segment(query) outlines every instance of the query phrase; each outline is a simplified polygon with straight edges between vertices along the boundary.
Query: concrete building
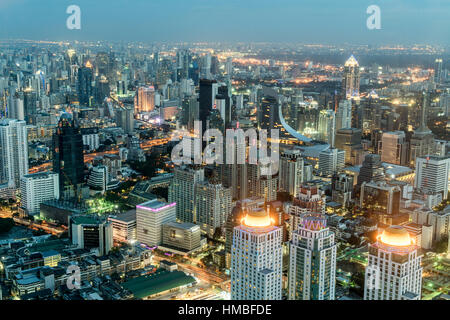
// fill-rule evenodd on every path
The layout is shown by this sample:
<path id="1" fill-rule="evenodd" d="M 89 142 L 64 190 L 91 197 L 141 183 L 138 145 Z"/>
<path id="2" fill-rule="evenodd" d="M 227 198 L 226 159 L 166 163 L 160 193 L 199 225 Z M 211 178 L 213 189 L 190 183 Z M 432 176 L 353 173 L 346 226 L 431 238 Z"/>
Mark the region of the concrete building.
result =
<path id="1" fill-rule="evenodd" d="M 113 246 L 113 236 L 111 223 L 99 217 L 91 215 L 79 215 L 70 217 L 69 222 L 69 236 L 73 244 L 79 248 L 88 249 L 96 249 L 99 256 L 107 255 Z"/>
<path id="2" fill-rule="evenodd" d="M 424 157 L 418 157 L 416 160 L 416 167 L 415 188 L 419 189 L 426 192 L 441 193 L 443 197 L 443 199 L 447 199 L 448 196 L 450 172 L 450 156 L 445 156 L 441 157 L 437 156 L 426 156 Z"/>
<path id="3" fill-rule="evenodd" d="M 60 195 L 59 192 L 59 175 L 55 173 L 50 172 L 46 173 L 25 174 L 21 179 L 20 190 L 21 188 L 21 207 L 30 215 L 39 215 L 40 211 L 40 204 L 46 201 L 53 200 L 58 200 Z"/>

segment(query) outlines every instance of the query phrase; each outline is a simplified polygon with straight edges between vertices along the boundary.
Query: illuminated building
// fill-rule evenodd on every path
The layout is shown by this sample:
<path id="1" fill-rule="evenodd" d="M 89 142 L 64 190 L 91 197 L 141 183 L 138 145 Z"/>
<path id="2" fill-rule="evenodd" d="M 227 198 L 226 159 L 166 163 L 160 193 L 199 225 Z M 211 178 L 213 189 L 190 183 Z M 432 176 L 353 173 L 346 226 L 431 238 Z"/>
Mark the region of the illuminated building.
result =
<path id="1" fill-rule="evenodd" d="M 191 253 L 193 251 L 200 249 L 201 245 L 201 231 L 200 226 L 190 223 L 181 223 L 173 221 L 163 224 L 162 229 L 162 247 L 161 249 L 173 252 L 179 254 L 183 255 Z"/>
<path id="2" fill-rule="evenodd" d="M 441 58 L 439 58 L 435 60 L 434 73 L 434 82 L 438 84 L 443 80 L 443 59 Z"/>
<path id="3" fill-rule="evenodd" d="M 335 143 L 335 147 L 341 150 L 345 150 L 345 163 L 355 165 L 362 163 L 358 161 L 358 153 L 362 152 L 361 135 L 362 132 L 361 129 L 353 128 L 342 128 L 337 130 L 336 134 Z"/>
<path id="4" fill-rule="evenodd" d="M 247 211 L 244 217 L 241 221 L 241 225 L 234 228 L 231 258 L 231 300 L 281 300 L 282 286 L 282 229 L 273 225 L 273 221 L 270 217 L 269 212 L 261 208 L 255 208 Z"/>
<path id="5" fill-rule="evenodd" d="M 162 226 L 167 223 L 176 221 L 176 203 L 167 203 L 154 199 L 138 205 L 136 207 L 136 233 L 138 241 L 148 246 L 159 246 L 162 242 Z"/>
<path id="6" fill-rule="evenodd" d="M 450 172 L 450 156 L 445 156 L 441 157 L 437 156 L 427 156 L 423 157 L 418 157 L 416 160 L 416 167 L 415 188 L 419 189 L 425 192 L 441 193 L 444 200 L 448 198 L 448 184 Z"/>
<path id="7" fill-rule="evenodd" d="M 282 152 L 280 156 L 279 179 L 279 190 L 281 191 L 288 192 L 291 196 L 296 196 L 301 185 L 303 181 L 303 169 L 304 163 L 300 150 L 296 149 L 290 149 Z"/>
<path id="8" fill-rule="evenodd" d="M 301 218 L 303 214 L 310 213 L 314 213 L 325 214 L 325 195 L 323 191 L 319 187 L 319 186 L 312 183 L 307 184 L 303 184 L 300 189 L 298 194 L 293 200 L 293 202 L 289 209 L 288 213 L 290 214 L 292 219 L 291 228 L 291 232 L 295 231 L 300 227 L 301 223 Z"/>
<path id="9" fill-rule="evenodd" d="M 289 290 L 289 300 L 335 300 L 335 294 L 336 261 L 337 247 L 335 240 L 335 234 L 327 227 L 325 215 L 320 214 L 304 214 L 299 229 L 294 231 L 292 240 L 290 244 Z"/>
<path id="10" fill-rule="evenodd" d="M 343 173 L 334 174 L 332 178 L 332 200 L 335 202 L 340 203 L 343 207 L 347 207 L 349 205 L 352 198 L 354 178 L 350 175 Z"/>
<path id="11" fill-rule="evenodd" d="M 405 228 L 400 226 L 391 226 L 384 230 L 378 237 L 375 243 L 369 245 L 369 249 L 368 264 L 366 268 L 365 277 L 364 300 L 420 300 L 421 294 L 422 278 L 421 255 L 418 248 Z"/>
<path id="12" fill-rule="evenodd" d="M 125 243 L 137 240 L 136 231 L 136 210 L 132 210 L 116 215 L 117 216 L 111 215 L 107 219 L 112 224 L 113 240 L 120 243 Z"/>
<path id="13" fill-rule="evenodd" d="M 345 62 L 344 67 L 344 72 L 342 84 L 342 92 L 343 96 L 347 99 L 359 99 L 360 79 L 360 75 L 359 64 L 352 54 L 349 59 Z"/>
<path id="14" fill-rule="evenodd" d="M 155 96 L 156 94 L 154 86 L 150 86 L 146 87 L 139 87 L 137 90 L 135 97 L 135 106 L 134 108 L 136 113 L 146 112 L 150 112 L 154 110 L 155 108 Z"/>
<path id="15" fill-rule="evenodd" d="M 6 184 L 12 188 L 19 188 L 20 184 L 20 180 L 24 175 L 28 174 L 28 146 L 27 129 L 25 121 L 20 121 L 12 119 L 4 119 L 0 121 L 0 184 Z"/>

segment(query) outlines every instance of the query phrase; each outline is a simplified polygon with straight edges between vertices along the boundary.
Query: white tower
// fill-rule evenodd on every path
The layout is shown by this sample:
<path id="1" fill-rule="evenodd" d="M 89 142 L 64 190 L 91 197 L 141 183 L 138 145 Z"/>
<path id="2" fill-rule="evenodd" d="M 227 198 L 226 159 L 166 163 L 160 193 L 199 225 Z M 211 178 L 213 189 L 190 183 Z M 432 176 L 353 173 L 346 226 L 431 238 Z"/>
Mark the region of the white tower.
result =
<path id="1" fill-rule="evenodd" d="M 243 219 L 240 226 L 235 227 L 233 231 L 233 240 L 231 256 L 231 300 L 281 300 L 282 286 L 282 230 L 274 225 L 268 211 L 261 208 L 256 208 L 249 211 Z"/>
<path id="2" fill-rule="evenodd" d="M 420 300 L 422 283 L 422 271 L 421 262 L 422 256 L 418 253 L 418 248 L 414 243 L 406 229 L 400 226 L 392 226 L 385 229 L 374 244 L 369 245 L 369 256 L 365 274 L 364 300 Z"/>

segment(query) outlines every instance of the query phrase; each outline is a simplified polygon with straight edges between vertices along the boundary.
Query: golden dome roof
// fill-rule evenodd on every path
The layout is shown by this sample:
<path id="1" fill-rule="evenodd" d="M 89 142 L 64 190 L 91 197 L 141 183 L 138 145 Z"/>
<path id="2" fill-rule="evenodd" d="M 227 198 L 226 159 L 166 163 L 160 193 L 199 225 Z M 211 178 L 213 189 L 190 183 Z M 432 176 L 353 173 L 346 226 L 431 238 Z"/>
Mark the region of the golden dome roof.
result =
<path id="1" fill-rule="evenodd" d="M 384 244 L 392 246 L 409 246 L 413 244 L 414 244 L 411 238 L 409 233 L 404 227 L 398 226 L 390 226 L 382 232 L 381 236 L 379 236 L 379 240 Z"/>
<path id="2" fill-rule="evenodd" d="M 252 227 L 267 227 L 271 225 L 272 223 L 269 213 L 264 210 L 265 209 L 257 208 L 259 209 L 254 209 L 247 212 L 246 216 L 243 218 L 242 222 L 245 226 Z"/>

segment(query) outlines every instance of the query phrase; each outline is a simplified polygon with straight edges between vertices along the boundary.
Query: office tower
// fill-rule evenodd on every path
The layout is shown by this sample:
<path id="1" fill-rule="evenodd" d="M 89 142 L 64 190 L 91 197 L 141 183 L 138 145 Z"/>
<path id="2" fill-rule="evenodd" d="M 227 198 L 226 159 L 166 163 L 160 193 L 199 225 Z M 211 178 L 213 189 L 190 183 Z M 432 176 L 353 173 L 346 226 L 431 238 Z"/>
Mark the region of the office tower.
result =
<path id="1" fill-rule="evenodd" d="M 342 95 L 347 99 L 359 99 L 360 79 L 360 75 L 359 64 L 352 54 L 349 59 L 345 62 L 344 67 L 344 72 L 342 84 Z"/>
<path id="2" fill-rule="evenodd" d="M 420 300 L 422 284 L 422 269 L 421 264 L 422 256 L 407 230 L 403 227 L 399 226 L 392 226 L 385 229 L 374 244 L 369 244 L 369 250 L 368 263 L 365 274 L 364 300 Z"/>
<path id="3" fill-rule="evenodd" d="M 144 87 L 139 87 L 137 90 L 135 97 L 135 106 L 134 108 L 136 113 L 146 112 L 150 112 L 154 110 L 155 108 L 155 98 L 156 94 L 154 86 L 148 86 Z"/>
<path id="4" fill-rule="evenodd" d="M 145 154 L 141 147 L 140 143 L 140 139 L 134 134 L 128 134 L 127 137 L 127 143 L 126 143 L 128 150 L 128 159 L 132 161 L 143 162 L 146 160 Z"/>
<path id="5" fill-rule="evenodd" d="M 332 147 L 336 146 L 335 145 L 336 124 L 335 113 L 333 110 L 321 110 L 319 114 L 318 127 L 318 140 L 326 142 Z"/>
<path id="6" fill-rule="evenodd" d="M 352 124 L 352 105 L 351 100 L 343 100 L 339 102 L 339 106 L 336 115 L 336 130 L 338 130 L 342 128 L 350 128 L 352 127 L 351 122 Z"/>
<path id="7" fill-rule="evenodd" d="M 240 225 L 234 228 L 231 258 L 231 300 L 281 300 L 282 286 L 282 230 L 278 227 L 274 226 L 268 211 L 262 208 L 255 208 L 247 211 Z"/>
<path id="8" fill-rule="evenodd" d="M 59 122 L 55 133 L 53 136 L 53 171 L 59 175 L 60 192 L 60 196 L 65 199 L 75 198 L 80 199 L 81 195 L 81 189 L 84 182 L 84 167 L 83 144 L 82 136 L 79 128 L 69 114 L 63 114 Z"/>
<path id="9" fill-rule="evenodd" d="M 325 215 L 313 213 L 309 213 L 302 216 L 300 228 L 293 232 L 293 237 L 290 243 L 289 285 L 289 300 L 335 300 L 335 294 L 336 263 L 337 247 L 334 233 L 327 227 Z"/>
<path id="10" fill-rule="evenodd" d="M 59 199 L 59 176 L 55 173 L 48 172 L 44 173 L 26 174 L 21 179 L 20 187 L 21 191 L 21 207 L 30 215 L 39 215 L 40 211 L 40 204 L 45 201 Z"/>
<path id="11" fill-rule="evenodd" d="M 232 209 L 232 193 L 230 188 L 226 188 L 219 183 L 214 181 L 208 182 L 204 181 L 196 184 L 195 197 L 195 206 L 197 219 L 196 223 L 200 225 L 202 229 L 207 232 L 212 237 L 217 228 L 223 227 Z"/>
<path id="12" fill-rule="evenodd" d="M 400 165 L 408 165 L 409 145 L 406 139 L 404 131 L 396 131 L 394 132 L 384 132 L 382 136 L 381 143 L 381 161 L 384 162 Z"/>
<path id="13" fill-rule="evenodd" d="M 25 114 L 24 97 L 22 92 L 17 92 L 11 96 L 10 95 L 8 113 L 9 111 L 8 117 L 12 119 L 21 120 L 25 120 Z"/>
<path id="14" fill-rule="evenodd" d="M 325 196 L 324 192 L 316 185 L 312 183 L 304 183 L 301 187 L 297 196 L 293 199 L 293 203 L 289 208 L 288 212 L 291 217 L 292 221 L 291 226 L 291 233 L 299 228 L 301 224 L 301 219 L 302 215 L 308 213 L 312 213 L 325 214 L 325 209 L 326 205 Z"/>
<path id="15" fill-rule="evenodd" d="M 336 134 L 335 147 L 338 149 L 345 151 L 345 164 L 357 165 L 360 155 L 363 151 L 361 141 L 361 136 L 362 132 L 361 129 L 353 128 L 344 128 L 337 130 Z"/>
<path id="16" fill-rule="evenodd" d="M 442 58 L 438 58 L 435 60 L 434 71 L 434 82 L 438 84 L 440 84 L 443 78 L 443 60 Z"/>
<path id="17" fill-rule="evenodd" d="M 168 192 L 168 201 L 177 203 L 176 210 L 176 218 L 184 222 L 196 223 L 197 219 L 195 211 L 195 198 L 196 184 L 205 180 L 204 175 L 204 169 L 202 168 L 183 166 L 175 167 L 173 171 L 174 176 Z"/>
<path id="18" fill-rule="evenodd" d="M 219 87 L 218 88 L 218 93 L 215 98 L 215 109 L 219 110 L 221 117 L 223 120 L 225 129 L 230 128 L 231 128 L 232 111 L 231 108 L 231 94 L 228 89 L 228 86 L 224 85 Z"/>
<path id="19" fill-rule="evenodd" d="M 225 73 L 229 76 L 231 77 L 233 74 L 233 66 L 232 57 L 228 57 L 226 61 L 225 68 Z"/>
<path id="20" fill-rule="evenodd" d="M 319 153 L 319 171 L 321 175 L 326 176 L 330 176 L 344 168 L 345 158 L 345 151 L 334 148 L 329 148 Z"/>
<path id="21" fill-rule="evenodd" d="M 24 112 L 24 120 L 25 120 L 27 124 L 35 124 L 34 116 L 35 117 L 37 113 L 37 95 L 35 91 L 34 92 L 31 88 L 27 88 L 23 90 Z"/>
<path id="22" fill-rule="evenodd" d="M 369 182 L 373 181 L 375 182 L 384 180 L 384 169 L 381 163 L 381 157 L 376 154 L 368 154 L 363 162 L 357 179 L 357 183 L 359 186 L 364 182 Z"/>
<path id="23" fill-rule="evenodd" d="M 369 215 L 376 215 L 380 221 L 386 217 L 384 216 L 391 216 L 399 214 L 401 195 L 401 190 L 399 186 L 389 185 L 384 182 L 375 182 L 363 182 L 361 186 L 360 201 L 360 207 L 364 209 Z"/>
<path id="24" fill-rule="evenodd" d="M 20 179 L 26 174 L 28 174 L 28 152 L 27 129 L 25 121 L 9 119 L 0 120 L 0 184 L 7 184 L 13 188 L 19 188 L 20 184 Z"/>
<path id="25" fill-rule="evenodd" d="M 134 112 L 133 108 L 127 107 L 123 107 L 125 108 L 120 108 L 116 109 L 116 124 L 124 130 L 124 133 L 128 134 L 133 133 L 134 129 Z"/>
<path id="26" fill-rule="evenodd" d="M 291 196 L 296 196 L 301 185 L 304 181 L 303 176 L 303 169 L 304 163 L 300 150 L 296 149 L 290 149 L 282 152 L 280 156 L 279 181 L 279 190 L 281 191 L 288 192 Z"/>
<path id="27" fill-rule="evenodd" d="M 89 175 L 87 182 L 88 185 L 92 190 L 99 191 L 102 193 L 106 193 L 108 184 L 110 181 L 108 168 L 107 167 L 103 165 L 99 165 L 94 167 L 90 170 Z"/>
<path id="28" fill-rule="evenodd" d="M 264 198 L 266 202 L 276 201 L 277 197 L 278 183 L 278 176 L 274 176 L 270 175 L 271 176 L 261 176 L 258 180 L 257 186 L 258 190 L 256 196 L 258 196 Z"/>
<path id="29" fill-rule="evenodd" d="M 69 218 L 69 235 L 71 242 L 79 248 L 91 250 L 96 248 L 99 256 L 107 255 L 112 248 L 113 244 L 112 228 L 111 223 L 100 217 L 93 215 L 74 215 Z"/>
<path id="30" fill-rule="evenodd" d="M 434 153 L 434 136 L 431 130 L 427 126 L 428 98 L 428 93 L 423 91 L 423 101 L 421 109 L 420 118 L 420 126 L 415 130 L 413 135 L 410 140 L 410 153 L 409 158 L 410 162 L 410 166 L 414 167 L 416 158 L 432 154 Z"/>
<path id="31" fill-rule="evenodd" d="M 77 92 L 78 98 L 80 105 L 87 106 L 91 106 L 91 100 L 93 96 L 93 89 L 92 85 L 93 79 L 93 69 L 92 64 L 88 61 L 85 66 L 78 68 L 77 85 Z"/>
<path id="32" fill-rule="evenodd" d="M 344 173 L 334 173 L 332 179 L 332 201 L 339 203 L 344 207 L 348 207 L 352 199 L 353 187 L 353 180 L 354 182 L 353 176 L 348 175 Z"/>
<path id="33" fill-rule="evenodd" d="M 213 80 L 204 79 L 200 79 L 199 90 L 199 95 L 198 99 L 199 105 L 199 118 L 194 120 L 200 120 L 202 124 L 202 134 L 204 133 L 207 127 L 207 119 L 212 109 L 215 102 L 215 98 L 218 92 L 218 86 L 217 81 Z"/>
<path id="34" fill-rule="evenodd" d="M 201 229 L 198 225 L 190 223 L 169 222 L 162 225 L 162 246 L 170 249 L 170 251 L 180 254 L 188 254 L 193 251 L 198 250 L 201 246 Z"/>
<path id="35" fill-rule="evenodd" d="M 448 198 L 448 184 L 450 176 L 450 156 L 426 156 L 416 158 L 415 187 L 425 192 L 436 193 L 441 193 L 444 200 Z"/>
<path id="36" fill-rule="evenodd" d="M 162 242 L 162 226 L 167 223 L 176 221 L 176 210 L 177 204 L 173 202 L 171 204 L 154 199 L 136 206 L 136 214 L 137 240 L 142 243 L 148 246 L 159 246 Z"/>

